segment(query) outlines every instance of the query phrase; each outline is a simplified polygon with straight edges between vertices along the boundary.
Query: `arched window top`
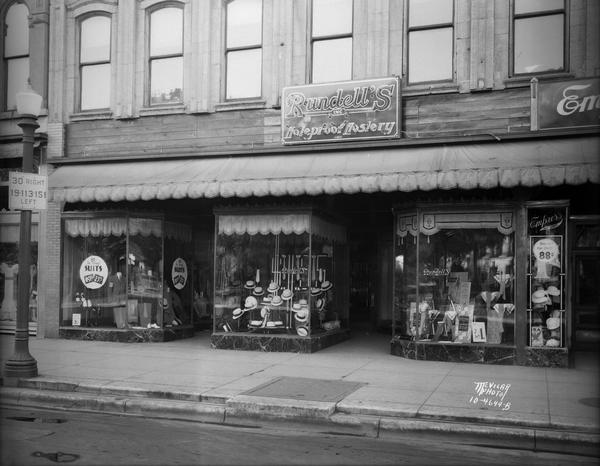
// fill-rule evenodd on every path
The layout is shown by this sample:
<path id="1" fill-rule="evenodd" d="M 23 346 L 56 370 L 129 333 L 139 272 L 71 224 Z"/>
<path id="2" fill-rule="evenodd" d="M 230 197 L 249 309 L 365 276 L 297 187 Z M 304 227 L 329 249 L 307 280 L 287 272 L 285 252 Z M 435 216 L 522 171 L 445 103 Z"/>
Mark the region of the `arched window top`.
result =
<path id="1" fill-rule="evenodd" d="M 84 18 L 81 22 L 80 51 L 80 62 L 86 63 L 110 60 L 111 18 L 104 14 L 94 14 Z"/>
<path id="2" fill-rule="evenodd" d="M 151 11 L 150 16 L 150 56 L 168 55 L 181 53 L 183 42 L 183 9 L 172 4 L 167 4 Z"/>
<path id="3" fill-rule="evenodd" d="M 5 18 L 5 31 L 4 54 L 5 58 L 20 56 L 24 56 L 29 54 L 29 26 L 28 22 L 29 8 L 23 3 L 13 3 L 7 10 Z"/>

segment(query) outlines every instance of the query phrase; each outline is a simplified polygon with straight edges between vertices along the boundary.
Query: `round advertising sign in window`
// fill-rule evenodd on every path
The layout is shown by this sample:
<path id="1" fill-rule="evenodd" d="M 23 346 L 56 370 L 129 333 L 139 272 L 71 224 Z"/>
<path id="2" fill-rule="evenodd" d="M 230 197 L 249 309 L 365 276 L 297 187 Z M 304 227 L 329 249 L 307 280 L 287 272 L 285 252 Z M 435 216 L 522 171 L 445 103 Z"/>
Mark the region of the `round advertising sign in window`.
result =
<path id="1" fill-rule="evenodd" d="M 79 273 L 80 274 L 80 278 L 85 287 L 89 289 L 100 289 L 105 283 L 108 276 L 108 267 L 104 260 L 100 256 L 91 255 L 82 262 Z"/>
<path id="2" fill-rule="evenodd" d="M 183 289 L 187 283 L 188 273 L 187 265 L 184 259 L 178 258 L 174 260 L 172 267 L 172 280 L 174 287 L 178 290 Z"/>

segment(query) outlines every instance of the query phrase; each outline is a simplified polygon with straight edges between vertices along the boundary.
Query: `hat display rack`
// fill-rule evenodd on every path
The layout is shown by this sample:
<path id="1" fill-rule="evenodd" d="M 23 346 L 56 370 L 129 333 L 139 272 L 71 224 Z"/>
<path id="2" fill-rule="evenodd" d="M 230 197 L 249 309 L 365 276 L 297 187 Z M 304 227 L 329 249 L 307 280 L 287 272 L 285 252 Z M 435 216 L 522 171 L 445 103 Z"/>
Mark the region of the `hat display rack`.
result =
<path id="1" fill-rule="evenodd" d="M 238 321 L 245 313 L 249 316 L 247 326 L 250 331 L 285 331 L 289 333 L 296 333 L 300 336 L 308 336 L 309 332 L 310 311 L 307 297 L 310 292 L 315 310 L 319 315 L 320 324 L 324 329 L 337 328 L 332 323 L 322 322 L 325 314 L 326 298 L 325 293 L 333 288 L 333 283 L 327 279 L 327 270 L 323 267 L 319 267 L 319 257 L 330 257 L 326 255 L 314 255 L 310 256 L 312 283 L 308 276 L 309 268 L 306 262 L 310 257 L 300 254 L 281 254 L 279 235 L 275 239 L 275 244 L 270 263 L 270 282 L 264 289 L 261 285 L 261 269 L 257 267 L 255 277 L 246 281 L 244 287 L 249 294 L 244 303 L 244 307 L 236 308 L 233 312 L 233 319 Z"/>
<path id="2" fill-rule="evenodd" d="M 546 255 L 551 254 L 551 260 L 542 257 L 538 251 L 538 258 L 535 252 L 535 245 L 542 240 L 548 242 L 548 237 L 530 236 L 530 243 L 529 288 L 530 292 L 528 309 L 529 317 L 529 328 L 530 346 L 541 347 L 564 347 L 564 316 L 565 310 L 563 294 L 565 287 L 565 272 L 562 268 L 559 258 L 562 251 L 562 237 L 553 237 L 561 240 L 557 242 L 555 250 L 546 251 Z M 551 267 L 546 267 L 546 262 L 550 263 Z M 548 268 L 552 270 L 549 274 Z M 537 335 L 536 339 L 532 335 Z"/>

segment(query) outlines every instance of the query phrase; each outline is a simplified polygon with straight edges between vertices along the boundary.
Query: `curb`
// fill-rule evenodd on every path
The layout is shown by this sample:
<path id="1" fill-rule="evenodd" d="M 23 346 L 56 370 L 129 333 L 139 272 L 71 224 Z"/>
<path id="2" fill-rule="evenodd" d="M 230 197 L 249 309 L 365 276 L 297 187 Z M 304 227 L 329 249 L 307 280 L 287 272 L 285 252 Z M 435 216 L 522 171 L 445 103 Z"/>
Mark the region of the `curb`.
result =
<path id="1" fill-rule="evenodd" d="M 391 441 L 421 438 L 425 435 L 441 442 L 565 453 L 600 457 L 600 433 L 582 432 L 543 428 L 539 426 L 485 424 L 472 419 L 448 418 L 444 419 L 401 417 L 395 412 L 386 414 L 380 409 L 369 414 L 353 412 L 347 404 L 340 413 L 336 403 L 307 401 L 237 395 L 218 403 L 211 403 L 197 399 L 179 399 L 195 395 L 164 392 L 150 392 L 137 389 L 115 388 L 61 383 L 54 386 L 51 381 L 36 382 L 24 379 L 20 384 L 35 388 L 0 387 L 0 402 L 1 406 L 46 408 L 167 419 L 244 427 L 268 427 L 287 430 L 316 431 L 327 434 L 368 437 Z M 50 389 L 52 386 L 65 389 L 61 390 Z M 153 397 L 156 393 L 165 397 Z"/>

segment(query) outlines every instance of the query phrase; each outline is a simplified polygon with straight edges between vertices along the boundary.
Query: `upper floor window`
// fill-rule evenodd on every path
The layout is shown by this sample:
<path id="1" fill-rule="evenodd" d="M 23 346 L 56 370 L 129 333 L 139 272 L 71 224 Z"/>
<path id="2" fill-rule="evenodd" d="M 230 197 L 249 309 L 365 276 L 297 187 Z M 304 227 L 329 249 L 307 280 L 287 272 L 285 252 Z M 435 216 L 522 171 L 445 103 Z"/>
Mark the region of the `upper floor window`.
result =
<path id="1" fill-rule="evenodd" d="M 96 15 L 85 18 L 80 24 L 80 53 L 79 57 L 80 75 L 80 107 L 81 111 L 96 109 L 110 108 L 111 86 L 111 18 L 104 15 Z"/>
<path id="2" fill-rule="evenodd" d="M 28 17 L 29 11 L 26 5 L 22 3 L 15 3 L 8 8 L 5 18 L 5 26 L 4 48 L 3 53 L 4 57 L 6 78 L 5 85 L 5 101 L 7 110 L 11 110 L 16 109 L 16 93 L 25 88 L 29 77 L 29 30 Z"/>
<path id="3" fill-rule="evenodd" d="M 261 97 L 262 90 L 262 0 L 233 0 L 227 4 L 226 33 L 226 99 Z"/>
<path id="4" fill-rule="evenodd" d="M 546 72 L 561 71 L 565 69 L 565 0 L 514 0 L 513 53 L 513 75 Z"/>
<path id="5" fill-rule="evenodd" d="M 408 0 L 408 84 L 425 82 L 448 81 L 453 80 L 454 20 L 454 7 L 453 0 Z"/>
<path id="6" fill-rule="evenodd" d="M 311 83 L 349 80 L 352 79 L 353 19 L 353 0 L 313 0 L 312 5 L 312 58 Z"/>
<path id="7" fill-rule="evenodd" d="M 150 16 L 149 71 L 150 75 L 149 92 L 151 105 L 160 104 L 169 104 L 182 102 L 183 96 L 183 8 L 168 6 L 153 11 Z"/>

